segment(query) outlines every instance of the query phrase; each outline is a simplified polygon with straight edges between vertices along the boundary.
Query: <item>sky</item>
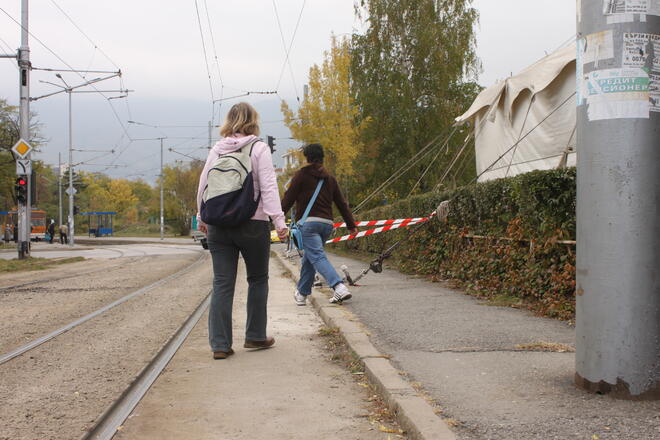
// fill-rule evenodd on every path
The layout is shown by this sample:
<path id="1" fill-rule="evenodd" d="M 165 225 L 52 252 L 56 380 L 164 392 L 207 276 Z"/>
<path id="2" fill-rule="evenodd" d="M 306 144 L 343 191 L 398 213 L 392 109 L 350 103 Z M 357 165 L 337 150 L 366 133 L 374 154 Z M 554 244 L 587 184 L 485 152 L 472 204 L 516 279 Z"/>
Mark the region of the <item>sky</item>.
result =
<path id="1" fill-rule="evenodd" d="M 303 90 L 310 66 L 321 62 L 332 35 L 343 36 L 364 28 L 355 18 L 353 0 L 199 0 L 161 1 L 155 0 L 94 2 L 78 0 L 30 0 L 30 45 L 32 65 L 38 68 L 121 71 L 123 76 L 97 83 L 96 88 L 108 93 L 72 93 L 73 147 L 73 163 L 87 171 L 101 171 L 115 177 L 140 178 L 153 183 L 159 173 L 160 153 L 158 137 L 164 137 L 164 162 L 189 161 L 191 157 L 206 158 L 208 141 L 208 120 L 218 125 L 231 105 L 241 100 L 252 102 L 262 117 L 262 138 L 269 134 L 277 138 L 276 164 L 281 164 L 281 154 L 298 144 L 281 121 L 280 100 L 285 100 L 294 107 Z M 474 0 L 473 5 L 481 13 L 477 32 L 477 53 L 483 65 L 478 83 L 486 87 L 517 72 L 569 41 L 575 35 L 575 0 Z M 48 140 L 36 157 L 52 164 L 58 164 L 58 152 L 66 163 L 68 152 L 68 96 L 61 94 L 33 101 L 30 108 L 38 114 L 42 135 Z M 18 102 L 18 76 L 15 60 L 0 59 L 0 96 L 15 106 Z M 20 27 L 0 9 L 0 53 L 13 53 L 20 44 Z M 57 86 L 43 82 L 62 84 L 53 71 L 34 71 L 31 80 L 31 97 L 37 97 L 59 90 Z M 62 72 L 62 79 L 72 86 L 110 74 Z M 1 0 L 0 7 L 16 20 L 20 20 L 20 0 Z M 128 98 L 107 100 L 124 94 L 115 90 L 129 89 Z M 213 128 L 213 140 L 218 139 L 217 128 Z M 257 94 L 253 92 L 277 92 L 273 94 Z"/>

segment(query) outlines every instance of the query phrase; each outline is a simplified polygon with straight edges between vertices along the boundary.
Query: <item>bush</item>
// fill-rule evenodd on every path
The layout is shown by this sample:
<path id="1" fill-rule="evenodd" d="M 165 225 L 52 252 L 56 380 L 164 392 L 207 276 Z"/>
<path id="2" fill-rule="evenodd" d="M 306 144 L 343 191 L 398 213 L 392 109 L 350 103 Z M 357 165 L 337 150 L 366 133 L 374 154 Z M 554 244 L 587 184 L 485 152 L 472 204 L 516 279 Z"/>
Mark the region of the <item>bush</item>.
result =
<path id="1" fill-rule="evenodd" d="M 442 200 L 451 200 L 449 215 L 446 222 L 432 221 L 396 251 L 394 261 L 403 272 L 428 275 L 434 279 L 452 280 L 472 294 L 487 297 L 516 297 L 526 306 L 549 316 L 570 320 L 574 316 L 575 264 L 574 247 L 559 241 L 575 239 L 575 210 L 576 180 L 575 168 L 563 170 L 537 171 L 509 178 L 471 185 L 447 192 L 432 192 L 402 200 L 360 214 L 360 218 L 367 220 L 390 219 L 426 215 L 435 210 Z M 403 229 L 347 242 L 343 246 L 347 249 L 356 249 L 378 254 L 408 232 Z"/>

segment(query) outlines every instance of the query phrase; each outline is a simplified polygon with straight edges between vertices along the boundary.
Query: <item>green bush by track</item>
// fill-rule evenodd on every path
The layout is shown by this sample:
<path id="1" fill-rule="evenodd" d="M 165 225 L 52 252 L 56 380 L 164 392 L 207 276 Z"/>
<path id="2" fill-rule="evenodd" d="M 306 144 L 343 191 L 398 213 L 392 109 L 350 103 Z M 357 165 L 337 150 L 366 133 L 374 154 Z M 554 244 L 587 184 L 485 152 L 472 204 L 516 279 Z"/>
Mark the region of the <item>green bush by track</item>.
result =
<path id="1" fill-rule="evenodd" d="M 562 319 L 573 319 L 575 305 L 575 247 L 566 241 L 575 240 L 575 207 L 576 181 L 575 168 L 561 170 L 537 171 L 513 177 L 472 185 L 448 192 L 432 192 L 402 200 L 390 205 L 379 207 L 359 214 L 359 220 L 375 220 L 422 216 L 434 211 L 442 200 L 451 200 L 449 215 L 445 224 L 434 220 L 396 251 L 394 261 L 402 272 L 426 275 L 436 280 L 451 280 L 471 294 L 491 298 L 499 302 L 526 307 L 545 315 Z M 404 229 L 347 242 L 342 245 L 345 250 L 356 250 L 379 253 L 407 233 Z"/>

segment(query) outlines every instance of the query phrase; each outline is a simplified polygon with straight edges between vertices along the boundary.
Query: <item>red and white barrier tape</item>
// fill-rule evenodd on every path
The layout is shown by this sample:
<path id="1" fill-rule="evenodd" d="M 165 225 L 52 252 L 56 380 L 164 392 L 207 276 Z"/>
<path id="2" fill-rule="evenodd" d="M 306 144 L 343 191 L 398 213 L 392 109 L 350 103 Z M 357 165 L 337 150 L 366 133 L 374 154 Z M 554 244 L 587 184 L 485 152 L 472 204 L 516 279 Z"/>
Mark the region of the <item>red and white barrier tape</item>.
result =
<path id="1" fill-rule="evenodd" d="M 429 221 L 435 214 L 434 212 L 431 216 L 422 218 L 408 219 L 404 219 L 399 223 L 383 226 L 369 230 L 359 232 L 355 234 L 351 234 L 331 239 L 326 241 L 326 243 L 333 243 L 340 242 L 363 237 L 365 236 L 372 235 L 403 227 L 411 226 Z"/>
<path id="2" fill-rule="evenodd" d="M 398 219 L 388 220 L 380 220 L 364 221 L 356 222 L 356 226 L 361 227 L 380 226 L 384 226 L 402 223 L 405 222 L 418 222 L 424 220 L 428 220 L 429 217 L 421 217 L 419 218 Z M 346 223 L 335 223 L 333 228 L 343 228 L 347 226 Z M 433 214 L 430 217 L 431 217 L 435 214 Z"/>

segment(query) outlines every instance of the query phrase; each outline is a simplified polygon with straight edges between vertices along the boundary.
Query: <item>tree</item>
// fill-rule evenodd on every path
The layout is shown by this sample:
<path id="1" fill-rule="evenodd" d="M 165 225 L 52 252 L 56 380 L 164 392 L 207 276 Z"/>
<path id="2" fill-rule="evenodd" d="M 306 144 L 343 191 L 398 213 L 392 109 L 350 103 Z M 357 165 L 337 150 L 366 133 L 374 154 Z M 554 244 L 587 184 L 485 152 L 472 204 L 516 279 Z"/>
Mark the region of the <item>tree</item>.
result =
<path id="1" fill-rule="evenodd" d="M 307 143 L 319 143 L 323 145 L 326 153 L 326 167 L 341 181 L 355 174 L 354 162 L 362 147 L 359 138 L 359 132 L 368 122 L 368 118 L 363 118 L 361 124 L 355 123 L 359 108 L 353 103 L 350 92 L 350 43 L 348 39 L 338 39 L 332 36 L 330 50 L 324 53 L 324 60 L 321 66 L 314 65 L 309 71 L 309 91 L 295 115 L 286 102 L 282 101 L 281 109 L 284 115 L 285 123 L 291 131 L 293 137 Z"/>
<path id="2" fill-rule="evenodd" d="M 191 228 L 191 217 L 197 213 L 197 190 L 199 181 L 199 177 L 203 169 L 204 163 L 200 161 L 194 161 L 186 164 L 168 165 L 163 170 L 165 201 L 164 211 L 165 210 L 166 223 L 174 227 L 177 232 L 181 235 L 188 235 Z"/>
<path id="3" fill-rule="evenodd" d="M 358 162 L 358 174 L 363 194 L 367 193 L 389 177 L 417 152 L 438 135 L 448 135 L 454 118 L 466 109 L 478 92 L 478 87 L 474 82 L 478 67 L 476 55 L 474 26 L 479 16 L 471 6 L 472 0 L 360 0 L 355 11 L 369 26 L 363 35 L 353 34 L 352 44 L 351 85 L 355 103 L 359 108 L 358 123 L 369 119 L 369 124 L 360 133 L 360 139 L 364 146 L 364 157 Z M 435 152 L 391 186 L 387 198 L 396 198 L 407 195 L 428 166 L 429 172 L 420 184 L 421 192 L 432 188 L 467 135 L 467 129 L 461 128 L 442 153 L 437 147 Z M 440 152 L 434 165 L 429 162 Z"/>
<path id="4" fill-rule="evenodd" d="M 19 121 L 19 113 L 17 107 L 9 105 L 6 100 L 0 98 L 0 207 L 4 210 L 13 209 L 16 205 L 13 182 L 16 176 L 15 171 L 15 159 L 11 149 L 20 138 Z M 30 114 L 30 144 L 37 150 L 44 140 L 40 133 L 40 126 L 36 119 L 35 114 Z"/>

